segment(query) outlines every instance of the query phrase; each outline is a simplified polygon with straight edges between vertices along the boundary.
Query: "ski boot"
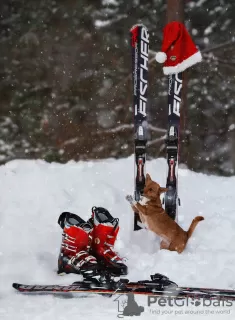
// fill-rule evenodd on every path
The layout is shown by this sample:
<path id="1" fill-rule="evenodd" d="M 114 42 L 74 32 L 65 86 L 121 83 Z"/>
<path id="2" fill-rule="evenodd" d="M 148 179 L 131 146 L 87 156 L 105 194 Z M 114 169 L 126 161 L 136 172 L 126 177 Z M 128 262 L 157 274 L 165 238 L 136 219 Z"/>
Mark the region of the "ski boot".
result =
<path id="1" fill-rule="evenodd" d="M 108 210 L 101 207 L 92 207 L 92 218 L 88 221 L 93 224 L 93 228 L 92 253 L 96 258 L 101 267 L 108 271 L 111 275 L 116 276 L 125 275 L 128 273 L 128 269 L 122 260 L 114 250 L 113 248 L 116 240 L 119 229 L 119 219 L 112 217 Z"/>
<path id="2" fill-rule="evenodd" d="M 127 294 L 127 304 L 124 309 L 123 312 L 123 316 L 140 316 L 143 311 L 144 313 L 144 308 L 143 306 L 139 306 L 135 300 L 135 298 L 134 293 L 131 292 Z"/>
<path id="3" fill-rule="evenodd" d="M 90 247 L 92 239 L 92 234 L 93 228 L 89 222 L 85 222 L 83 219 L 76 215 L 68 212 L 63 212 L 58 219 L 58 223 L 63 230 L 61 248 L 58 260 L 58 274 L 67 273 L 75 273 L 80 274 L 87 278 L 96 276 L 98 266 L 97 261 L 95 257 L 89 254 Z"/>

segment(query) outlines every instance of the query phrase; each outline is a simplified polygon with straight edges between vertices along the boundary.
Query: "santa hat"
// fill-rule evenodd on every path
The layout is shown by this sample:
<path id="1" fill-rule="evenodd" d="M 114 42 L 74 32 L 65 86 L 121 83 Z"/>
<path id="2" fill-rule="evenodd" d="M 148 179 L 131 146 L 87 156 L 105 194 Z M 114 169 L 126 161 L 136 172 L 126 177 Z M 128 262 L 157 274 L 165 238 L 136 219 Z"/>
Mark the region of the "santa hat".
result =
<path id="1" fill-rule="evenodd" d="M 199 52 L 191 38 L 185 27 L 182 23 L 174 21 L 166 25 L 163 31 L 163 35 L 162 52 L 158 52 L 156 55 L 156 61 L 160 63 L 164 63 L 163 72 L 167 75 L 182 72 L 188 68 L 201 61 L 202 59 L 201 53 Z"/>

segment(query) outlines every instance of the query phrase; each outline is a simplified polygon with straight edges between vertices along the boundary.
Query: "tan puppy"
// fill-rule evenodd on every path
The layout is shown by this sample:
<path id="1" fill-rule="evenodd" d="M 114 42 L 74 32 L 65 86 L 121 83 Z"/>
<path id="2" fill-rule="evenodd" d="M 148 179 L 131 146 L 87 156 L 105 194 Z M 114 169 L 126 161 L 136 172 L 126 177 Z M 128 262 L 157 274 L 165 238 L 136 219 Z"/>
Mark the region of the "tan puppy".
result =
<path id="1" fill-rule="evenodd" d="M 143 197 L 140 203 L 133 200 L 132 196 L 128 195 L 126 198 L 130 203 L 132 207 L 133 211 L 139 213 L 140 217 L 142 221 L 147 227 L 149 229 L 154 232 L 162 238 L 160 249 L 167 249 L 171 251 L 177 251 L 178 253 L 182 253 L 186 246 L 188 240 L 191 236 L 198 222 L 204 220 L 203 216 L 198 216 L 194 218 L 188 230 L 189 231 L 185 231 L 172 219 L 171 219 L 162 207 L 162 205 L 160 197 L 161 193 L 166 192 L 168 189 L 160 187 L 160 185 L 152 180 L 149 174 L 146 175 L 145 187 L 143 191 Z"/>

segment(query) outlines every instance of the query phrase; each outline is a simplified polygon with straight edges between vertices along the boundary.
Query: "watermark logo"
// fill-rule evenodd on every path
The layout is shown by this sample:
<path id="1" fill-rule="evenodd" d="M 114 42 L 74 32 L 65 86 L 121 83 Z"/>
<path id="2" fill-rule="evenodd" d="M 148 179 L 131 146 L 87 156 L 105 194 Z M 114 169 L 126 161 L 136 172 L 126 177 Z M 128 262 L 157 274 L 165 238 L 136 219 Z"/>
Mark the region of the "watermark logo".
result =
<path id="1" fill-rule="evenodd" d="M 198 298 L 193 298 L 188 297 L 186 298 L 178 296 L 179 297 L 164 296 L 160 297 L 156 296 L 148 296 L 147 300 L 147 304 L 149 307 L 153 305 L 161 307 L 175 307 L 173 306 L 180 307 L 188 307 L 192 305 L 196 307 L 200 306 L 203 307 L 231 307 L 232 305 L 232 301 L 228 299 L 222 299 L 216 298 L 212 299 L 208 297 Z"/>
<path id="2" fill-rule="evenodd" d="M 135 297 L 135 294 L 131 292 L 125 295 L 119 295 L 113 300 L 117 303 L 118 311 L 117 318 L 123 318 L 127 316 L 141 316 L 142 313 L 147 313 L 154 316 L 157 315 L 172 315 L 176 316 L 183 315 L 219 315 L 223 316 L 226 315 L 231 314 L 231 310 L 228 308 L 233 305 L 233 301 L 226 299 L 215 298 L 211 299 L 206 297 L 201 298 L 193 297 L 189 298 L 189 297 L 186 298 L 174 295 L 175 296 L 158 296 L 150 295 L 146 297 L 140 295 Z M 140 304 L 138 298 L 142 299 Z"/>
<path id="3" fill-rule="evenodd" d="M 118 297 L 113 300 L 116 301 L 118 306 L 118 313 L 117 317 L 120 318 L 122 318 L 126 316 L 140 316 L 143 311 L 144 313 L 144 307 L 139 305 L 138 304 L 135 299 L 135 295 L 134 294 L 130 292 L 124 296 L 123 295 L 119 295 Z"/>

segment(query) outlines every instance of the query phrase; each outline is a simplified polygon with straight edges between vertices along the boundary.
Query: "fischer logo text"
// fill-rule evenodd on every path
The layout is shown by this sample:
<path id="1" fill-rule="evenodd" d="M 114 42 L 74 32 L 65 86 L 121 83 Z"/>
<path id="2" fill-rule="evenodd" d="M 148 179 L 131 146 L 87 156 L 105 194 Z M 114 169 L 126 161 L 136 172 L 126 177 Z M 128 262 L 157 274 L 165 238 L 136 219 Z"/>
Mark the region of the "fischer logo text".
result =
<path id="1" fill-rule="evenodd" d="M 177 115 L 178 116 L 180 116 L 180 105 L 181 101 L 180 94 L 182 87 L 182 79 L 181 81 L 178 77 L 178 74 L 175 75 L 174 90 L 173 108 L 173 113 Z M 168 86 L 171 87 L 172 81 L 172 75 L 169 82 L 171 84 Z M 171 107 L 169 104 L 169 114 L 171 114 Z M 169 89 L 170 92 L 170 88 Z"/>
<path id="2" fill-rule="evenodd" d="M 135 107 L 136 113 L 138 112 L 144 116 L 146 116 L 146 107 L 147 101 L 146 92 L 147 94 L 148 80 L 146 79 L 145 72 L 147 75 L 148 68 L 148 53 L 149 35 L 147 29 L 143 28 L 141 30 L 140 55 L 141 60 L 140 69 L 140 90 L 139 95 L 140 93 L 139 100 L 139 108 Z M 135 95 L 137 95 L 137 89 L 136 91 L 137 85 L 137 81 L 136 81 L 134 81 L 135 85 L 134 92 Z M 135 74 L 136 80 L 137 80 L 137 60 L 136 58 L 136 63 Z M 136 51 L 136 57 L 138 57 L 138 48 Z"/>

